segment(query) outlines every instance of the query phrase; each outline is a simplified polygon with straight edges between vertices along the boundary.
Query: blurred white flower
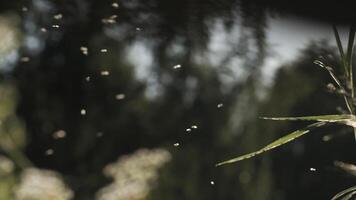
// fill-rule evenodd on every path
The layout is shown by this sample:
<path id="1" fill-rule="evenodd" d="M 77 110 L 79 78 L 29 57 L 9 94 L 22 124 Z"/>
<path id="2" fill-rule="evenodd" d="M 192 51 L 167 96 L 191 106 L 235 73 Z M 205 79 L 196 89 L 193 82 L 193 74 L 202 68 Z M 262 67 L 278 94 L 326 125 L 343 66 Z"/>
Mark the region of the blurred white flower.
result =
<path id="1" fill-rule="evenodd" d="M 9 174 L 13 172 L 14 168 L 14 164 L 11 160 L 4 156 L 0 155 L 0 175 Z"/>
<path id="2" fill-rule="evenodd" d="M 19 185 L 15 189 L 15 199 L 18 200 L 67 200 L 72 199 L 73 195 L 72 191 L 66 187 L 61 178 L 60 175 L 55 172 L 47 170 L 43 170 L 32 168 L 24 170 L 21 176 L 21 181 Z"/>
<path id="3" fill-rule="evenodd" d="M 145 199 L 148 195 L 152 187 L 156 181 L 159 175 L 158 173 L 158 169 L 171 159 L 171 154 L 167 151 L 163 149 L 155 149 L 151 150 L 145 149 L 141 149 L 130 155 L 120 157 L 116 162 L 109 165 L 104 168 L 104 175 L 114 178 L 114 182 L 110 185 L 100 190 L 97 195 L 97 199 L 102 200 L 141 200 Z"/>

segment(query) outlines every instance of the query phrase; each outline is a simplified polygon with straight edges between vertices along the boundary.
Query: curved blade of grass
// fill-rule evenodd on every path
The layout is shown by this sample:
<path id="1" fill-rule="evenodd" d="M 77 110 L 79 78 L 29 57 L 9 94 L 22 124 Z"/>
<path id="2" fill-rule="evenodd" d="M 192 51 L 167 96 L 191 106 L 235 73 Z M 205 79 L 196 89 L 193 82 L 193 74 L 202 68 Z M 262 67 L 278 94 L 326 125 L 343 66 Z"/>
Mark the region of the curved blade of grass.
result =
<path id="1" fill-rule="evenodd" d="M 355 36 L 355 30 L 353 26 L 350 27 L 350 28 L 348 44 L 346 58 L 347 63 L 350 65 L 350 69 L 352 65 L 352 57 L 354 44 Z M 352 70 L 351 68 L 350 70 Z"/>
<path id="2" fill-rule="evenodd" d="M 248 159 L 255 156 L 270 150 L 294 140 L 295 139 L 300 137 L 309 132 L 313 129 L 324 125 L 327 123 L 325 122 L 318 122 L 313 124 L 312 124 L 302 129 L 297 130 L 287 135 L 282 137 L 266 146 L 261 149 L 257 151 L 240 156 L 229 160 L 218 163 L 216 166 L 219 166 L 233 163 L 247 159 Z"/>
<path id="3" fill-rule="evenodd" d="M 339 161 L 334 161 L 334 165 L 337 167 L 338 167 L 342 170 L 351 175 L 356 176 L 356 165 L 348 163 L 346 163 Z"/>
<path id="4" fill-rule="evenodd" d="M 334 196 L 331 200 L 336 200 L 344 196 L 344 195 L 351 194 L 353 195 L 354 193 L 352 192 L 356 191 L 356 186 L 352 186 L 354 187 L 351 187 L 340 192 Z M 350 196 L 349 200 L 351 198 Z"/>
<path id="5" fill-rule="evenodd" d="M 349 74 L 350 82 L 351 96 L 353 100 L 355 97 L 355 91 L 353 77 L 353 68 L 352 61 L 354 42 L 355 38 L 355 34 L 356 32 L 354 27 L 352 25 L 350 28 L 348 46 L 346 58 L 346 61 L 350 71 Z M 352 103 L 351 106 L 351 113 L 354 114 L 354 111 Z M 356 130 L 354 125 L 354 131 L 355 141 L 356 139 Z"/>
<path id="6" fill-rule="evenodd" d="M 347 52 L 346 57 L 346 61 L 349 68 L 350 87 L 352 95 L 352 98 L 356 97 L 355 96 L 354 89 L 353 76 L 353 72 L 352 59 L 354 43 L 355 35 L 355 30 L 353 26 L 350 27 L 349 38 Z M 352 110 L 352 114 L 354 111 L 355 110 Z"/>
<path id="7" fill-rule="evenodd" d="M 333 123 L 338 123 L 343 124 L 356 128 L 356 116 L 348 114 L 349 115 L 329 115 L 313 116 L 293 117 L 283 117 L 273 118 L 263 117 L 262 119 L 272 120 L 289 121 L 299 121 L 297 120 L 304 121 L 315 121 Z"/>
<path id="8" fill-rule="evenodd" d="M 356 191 L 354 191 L 350 193 L 345 196 L 342 200 L 354 200 L 354 198 L 353 198 L 355 194 L 356 196 Z"/>
<path id="9" fill-rule="evenodd" d="M 333 28 L 334 34 L 338 48 L 338 49 L 340 53 L 341 58 L 344 59 L 345 56 L 343 48 L 339 34 L 337 29 L 335 25 L 333 25 L 332 28 Z"/>
<path id="10" fill-rule="evenodd" d="M 349 115 L 329 115 L 311 116 L 293 117 L 262 117 L 262 119 L 272 120 L 291 121 L 295 121 L 299 120 L 304 121 L 310 121 L 329 122 L 342 122 L 350 120 L 356 120 L 356 116 L 348 114 Z"/>
<path id="11" fill-rule="evenodd" d="M 346 61 L 344 52 L 340 37 L 337 29 L 335 25 L 331 26 L 333 27 L 334 34 L 338 48 L 340 55 L 342 63 L 343 69 L 347 77 L 348 77 L 348 73 L 349 73 L 346 65 Z"/>

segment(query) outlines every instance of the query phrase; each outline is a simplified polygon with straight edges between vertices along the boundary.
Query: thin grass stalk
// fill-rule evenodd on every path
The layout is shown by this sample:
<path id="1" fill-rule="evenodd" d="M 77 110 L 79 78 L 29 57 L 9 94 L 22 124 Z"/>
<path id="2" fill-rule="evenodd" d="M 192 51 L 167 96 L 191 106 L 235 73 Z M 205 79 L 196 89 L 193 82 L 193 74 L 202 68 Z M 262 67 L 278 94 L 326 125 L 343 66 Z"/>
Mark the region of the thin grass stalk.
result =
<path id="1" fill-rule="evenodd" d="M 340 55 L 343 68 L 346 75 L 346 77 L 348 77 L 348 73 L 349 73 L 347 69 L 347 66 L 345 62 L 345 56 L 343 48 L 339 34 L 337 29 L 335 25 L 331 26 L 333 27 L 334 34 L 338 48 Z"/>
<path id="2" fill-rule="evenodd" d="M 338 80 L 337 76 L 333 73 L 332 68 L 331 68 L 327 66 L 325 66 L 325 68 L 329 73 L 329 74 L 335 82 L 339 88 L 340 89 L 343 91 L 346 91 L 339 80 Z M 353 114 L 353 105 L 351 100 L 351 104 L 347 96 L 345 95 L 347 94 L 343 94 L 344 100 L 348 110 L 349 110 L 350 114 Z"/>
<path id="3" fill-rule="evenodd" d="M 355 30 L 352 26 L 350 29 L 348 45 L 346 59 L 347 65 L 349 69 L 350 83 L 352 98 L 356 97 L 355 96 L 354 89 L 353 84 L 354 86 L 353 79 L 353 71 L 352 60 L 353 50 L 355 35 Z"/>
<path id="4" fill-rule="evenodd" d="M 355 30 L 353 26 L 351 26 L 349 34 L 349 38 L 347 51 L 346 60 L 347 66 L 349 69 L 349 74 L 351 94 L 352 102 L 354 101 L 355 96 L 355 92 L 353 80 L 353 67 L 352 63 L 353 51 L 355 35 Z M 355 142 L 356 140 L 356 128 L 352 129 L 354 130 Z M 352 113 L 353 114 L 355 114 L 354 109 Z"/>
<path id="5" fill-rule="evenodd" d="M 350 27 L 346 56 L 345 55 L 341 41 L 338 31 L 335 25 L 333 25 L 333 29 L 336 41 L 339 51 L 341 58 L 343 68 L 345 72 L 346 78 L 347 79 L 349 83 L 347 85 L 349 89 L 350 87 L 351 93 L 351 104 L 349 101 L 347 97 L 345 95 L 344 97 L 346 105 L 351 114 L 355 114 L 353 102 L 355 98 L 355 92 L 353 78 L 353 68 L 352 63 L 353 49 L 355 37 L 355 30 L 353 26 Z M 356 142 L 356 128 L 354 128 L 354 132 L 355 140 Z"/>

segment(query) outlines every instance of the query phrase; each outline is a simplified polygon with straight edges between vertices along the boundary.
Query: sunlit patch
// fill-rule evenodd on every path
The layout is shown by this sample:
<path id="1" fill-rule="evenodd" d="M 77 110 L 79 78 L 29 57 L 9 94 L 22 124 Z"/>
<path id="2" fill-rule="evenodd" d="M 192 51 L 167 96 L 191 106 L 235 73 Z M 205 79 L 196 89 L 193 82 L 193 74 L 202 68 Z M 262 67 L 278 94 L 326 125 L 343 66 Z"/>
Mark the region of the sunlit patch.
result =
<path id="1" fill-rule="evenodd" d="M 29 199 L 44 200 L 69 200 L 73 198 L 73 193 L 64 183 L 61 176 L 57 173 L 53 171 L 33 168 L 28 168 L 23 171 L 21 175 L 21 179 L 19 185 L 15 189 L 14 193 L 15 197 L 14 199 L 21 200 Z"/>
<path id="2" fill-rule="evenodd" d="M 109 177 L 113 178 L 113 183 L 101 189 L 97 194 L 97 200 L 141 200 L 148 199 L 149 194 L 155 184 L 158 180 L 160 174 L 158 170 L 171 159 L 171 154 L 167 151 L 163 149 L 154 149 L 150 150 L 146 149 L 140 149 L 132 154 L 123 156 L 119 158 L 116 162 L 108 165 L 104 169 L 104 174 Z"/>

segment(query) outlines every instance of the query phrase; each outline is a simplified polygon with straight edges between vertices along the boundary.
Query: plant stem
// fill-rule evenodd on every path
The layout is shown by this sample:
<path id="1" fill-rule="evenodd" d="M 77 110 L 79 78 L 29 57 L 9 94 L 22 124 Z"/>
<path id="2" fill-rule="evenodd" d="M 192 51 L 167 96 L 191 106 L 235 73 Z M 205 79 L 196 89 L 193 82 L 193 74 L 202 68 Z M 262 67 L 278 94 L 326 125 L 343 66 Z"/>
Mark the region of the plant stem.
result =
<path id="1" fill-rule="evenodd" d="M 352 58 L 353 50 L 355 35 L 355 30 L 352 26 L 350 29 L 348 45 L 347 53 L 346 57 L 346 61 L 349 68 L 350 81 L 350 85 L 351 89 L 352 99 L 355 97 L 353 83 L 353 73 Z"/>
<path id="2" fill-rule="evenodd" d="M 351 104 L 348 97 L 344 96 L 344 99 L 347 107 L 350 112 L 350 114 L 354 115 L 355 113 L 354 107 L 355 91 L 353 79 L 353 67 L 352 63 L 353 51 L 355 36 L 355 30 L 354 26 L 351 26 L 350 29 L 347 48 L 346 57 L 344 51 L 339 34 L 335 25 L 332 25 L 336 41 L 339 51 L 341 58 L 342 65 L 348 82 L 346 81 L 347 86 L 345 86 L 351 90 Z M 354 132 L 355 140 L 356 142 L 356 128 L 353 128 Z"/>
<path id="3" fill-rule="evenodd" d="M 345 62 L 345 56 L 343 48 L 339 34 L 337 29 L 335 25 L 332 25 L 335 37 L 339 52 L 341 57 L 342 65 L 343 66 L 346 77 L 348 77 L 348 73 L 349 73 L 347 69 L 347 66 Z"/>
<path id="4" fill-rule="evenodd" d="M 350 29 L 349 36 L 347 53 L 346 58 L 346 62 L 347 66 L 349 69 L 350 87 L 351 93 L 351 97 L 352 103 L 354 102 L 355 94 L 355 92 L 353 80 L 353 67 L 352 63 L 353 51 L 355 35 L 355 30 L 353 26 L 351 26 Z M 355 140 L 356 142 L 356 128 L 353 128 L 354 132 Z M 353 109 L 351 114 L 355 114 L 355 112 Z"/>

